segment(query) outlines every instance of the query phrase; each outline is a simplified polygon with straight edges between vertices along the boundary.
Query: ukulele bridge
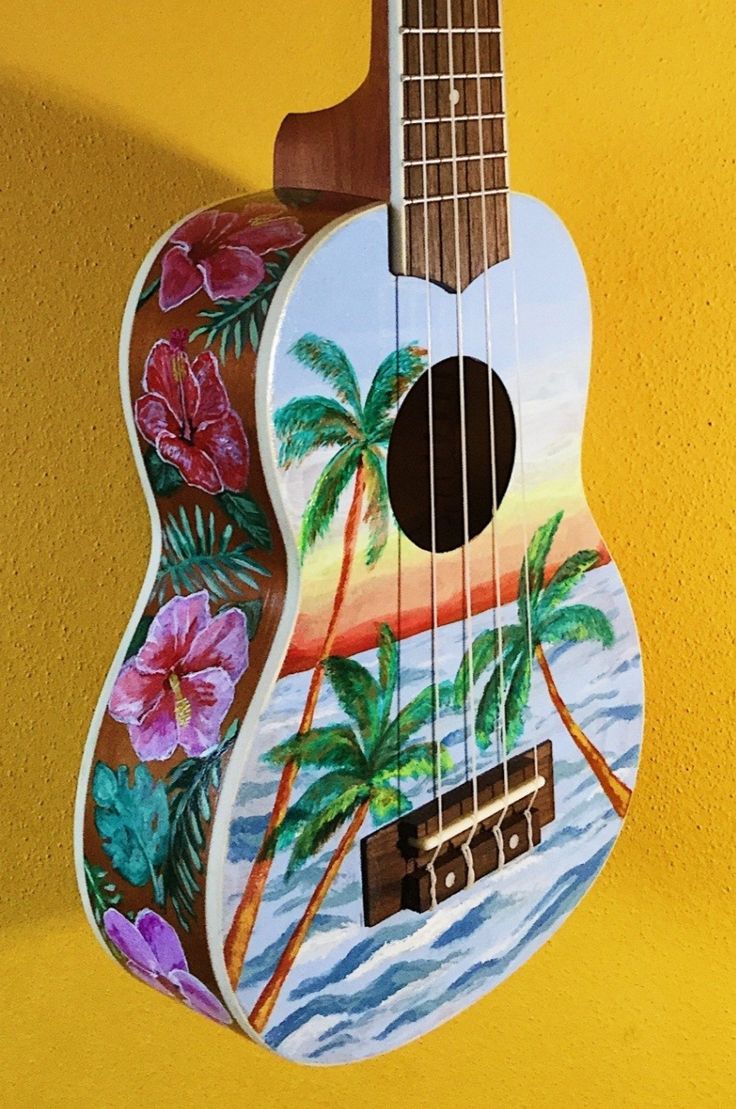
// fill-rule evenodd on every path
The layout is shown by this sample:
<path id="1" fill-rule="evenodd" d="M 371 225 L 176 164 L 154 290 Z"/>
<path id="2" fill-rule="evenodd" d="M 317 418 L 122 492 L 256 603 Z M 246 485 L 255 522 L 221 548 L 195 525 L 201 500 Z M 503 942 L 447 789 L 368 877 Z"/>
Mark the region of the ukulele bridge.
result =
<path id="1" fill-rule="evenodd" d="M 442 795 L 442 827 L 440 823 L 438 801 L 434 800 L 365 837 L 361 842 L 364 920 L 369 928 L 404 910 L 425 913 L 490 874 L 528 853 L 541 842 L 543 828 L 555 819 L 553 748 L 550 740 L 509 759 L 505 767 L 499 764 L 477 778 L 477 805 L 474 801 L 474 786 L 470 780 Z"/>

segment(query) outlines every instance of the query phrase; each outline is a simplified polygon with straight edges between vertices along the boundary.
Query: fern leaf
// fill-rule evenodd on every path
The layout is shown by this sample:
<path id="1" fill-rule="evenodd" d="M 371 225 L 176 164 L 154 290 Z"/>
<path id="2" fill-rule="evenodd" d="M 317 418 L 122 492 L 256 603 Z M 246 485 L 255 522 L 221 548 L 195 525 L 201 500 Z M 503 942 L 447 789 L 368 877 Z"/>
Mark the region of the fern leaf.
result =
<path id="1" fill-rule="evenodd" d="M 258 590 L 257 576 L 271 576 L 266 568 L 250 556 L 251 544 L 233 544 L 233 528 L 228 523 L 218 537 L 215 515 L 210 512 L 206 518 L 198 504 L 194 511 L 194 527 L 183 506 L 177 516 L 169 514 L 163 527 L 162 557 L 154 592 L 157 602 L 162 603 L 172 594 L 185 595 L 205 589 L 218 601 L 224 602 L 240 599 L 244 590 Z"/>

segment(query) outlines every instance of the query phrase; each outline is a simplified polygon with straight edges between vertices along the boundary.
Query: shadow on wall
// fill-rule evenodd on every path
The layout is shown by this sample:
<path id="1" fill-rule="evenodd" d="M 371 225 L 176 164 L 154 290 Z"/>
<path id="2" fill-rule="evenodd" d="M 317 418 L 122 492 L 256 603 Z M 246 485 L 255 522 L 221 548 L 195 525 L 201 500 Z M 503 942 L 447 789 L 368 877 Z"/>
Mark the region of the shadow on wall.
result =
<path id="1" fill-rule="evenodd" d="M 0 762 L 0 856 L 4 876 L 0 928 L 76 911 L 79 905 L 72 859 L 72 819 L 76 777 L 89 722 L 102 684 L 140 588 L 151 548 L 148 515 L 130 452 L 119 399 L 117 357 L 119 325 L 130 286 L 145 253 L 166 228 L 198 206 L 249 190 L 247 186 L 103 119 L 53 93 L 29 90 L 22 75 L 0 76 L 0 109 L 5 139 L 0 157 L 0 294 L 2 301 L 3 454 L 10 455 L 10 474 L 5 471 L 1 504 L 4 608 L 0 640 L 3 662 Z"/>

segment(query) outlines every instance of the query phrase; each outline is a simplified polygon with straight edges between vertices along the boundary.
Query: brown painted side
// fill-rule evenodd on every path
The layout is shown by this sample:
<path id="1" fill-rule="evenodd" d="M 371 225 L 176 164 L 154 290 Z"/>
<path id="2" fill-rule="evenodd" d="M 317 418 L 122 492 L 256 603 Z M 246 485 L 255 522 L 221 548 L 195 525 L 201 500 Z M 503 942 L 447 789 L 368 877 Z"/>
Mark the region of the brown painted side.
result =
<path id="1" fill-rule="evenodd" d="M 250 471 L 247 488 L 265 511 L 271 526 L 273 550 L 252 552 L 268 568 L 270 575 L 262 584 L 263 613 L 257 634 L 250 644 L 249 667 L 237 687 L 235 700 L 223 726 L 223 735 L 232 720 L 243 719 L 257 687 L 282 617 L 286 583 L 286 550 L 268 494 L 258 446 L 258 419 L 255 406 L 256 356 L 249 344 L 238 359 L 231 350 L 221 365 L 222 376 L 233 406 L 241 417 L 250 447 Z M 132 914 L 152 906 L 176 928 L 185 947 L 190 970 L 213 990 L 217 990 L 210 964 L 205 927 L 204 896 L 212 819 L 208 826 L 202 854 L 204 869 L 199 879 L 200 892 L 195 899 L 195 914 L 189 933 L 182 932 L 172 907 L 153 906 L 150 887 L 134 887 L 113 871 L 95 826 L 90 776 L 84 826 L 84 858 L 108 872 L 123 897 L 120 910 Z M 177 308 L 163 315 L 154 296 L 136 312 L 130 348 L 130 384 L 132 404 L 142 393 L 142 379 L 147 356 L 155 343 L 180 328 L 192 331 L 202 323 L 197 313 L 212 308 L 212 302 L 203 291 Z M 305 243 L 329 223 L 363 203 L 341 195 L 282 193 L 278 197 L 286 206 L 285 213 L 298 219 L 305 230 Z M 132 769 L 138 762 L 126 726 L 104 713 L 91 766 L 92 774 L 99 759 L 116 769 L 124 765 Z M 191 518 L 195 504 L 204 504 L 204 496 L 185 484 L 174 493 L 156 502 L 162 524 L 183 507 Z M 180 747 L 170 760 L 145 764 L 156 779 L 164 779 L 185 757 Z M 253 200 L 274 202 L 273 192 L 253 197 L 241 197 L 216 206 L 220 210 L 237 212 Z M 213 511 L 220 531 L 229 521 L 214 497 L 206 498 L 206 512 Z M 159 275 L 166 244 L 152 265 L 144 285 Z M 161 606 L 151 599 L 144 611 L 152 616 Z M 204 346 L 203 339 L 192 345 L 192 358 Z M 138 442 L 144 453 L 150 448 L 141 437 Z M 125 535 L 125 521 L 120 522 L 121 542 Z M 218 797 L 211 796 L 213 816 Z M 214 859 L 214 865 L 222 866 L 222 859 Z M 132 460 L 130 476 L 134 481 Z"/>
<path id="2" fill-rule="evenodd" d="M 432 857 L 432 852 L 418 853 L 408 841 L 438 831 L 438 807 L 436 801 L 432 801 L 366 837 L 361 842 L 364 917 L 367 926 L 372 927 L 410 905 L 406 903 L 407 880 L 412 881 L 411 876 L 426 869 Z M 537 747 L 537 766 L 546 783 L 534 800 L 534 808 L 540 829 L 552 822 L 555 816 L 553 748 L 550 740 Z M 473 783 L 466 782 L 443 795 L 443 818 L 445 826 L 452 821 L 473 812 Z M 534 748 L 511 758 L 508 763 L 508 785 L 513 789 L 536 776 Z M 505 787 L 503 767 L 497 766 L 478 777 L 478 799 L 481 806 L 503 795 Z M 469 833 L 464 832 L 446 845 L 437 862 L 439 867 L 445 864 L 446 858 L 458 851 Z M 504 824 L 522 816 L 529 802 L 524 800 L 511 807 Z M 479 843 L 497 820 L 495 816 L 477 831 Z"/>

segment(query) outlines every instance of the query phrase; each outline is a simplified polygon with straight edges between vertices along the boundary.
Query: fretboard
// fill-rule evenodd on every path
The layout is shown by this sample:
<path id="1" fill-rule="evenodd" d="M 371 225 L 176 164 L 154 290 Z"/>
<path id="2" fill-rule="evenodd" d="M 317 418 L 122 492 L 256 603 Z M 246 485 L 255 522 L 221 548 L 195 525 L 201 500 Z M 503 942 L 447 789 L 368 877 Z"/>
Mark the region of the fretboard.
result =
<path id="1" fill-rule="evenodd" d="M 392 189 L 395 271 L 431 279 L 454 289 L 463 289 L 477 276 L 509 255 L 508 226 L 508 180 L 501 30 L 498 0 L 394 0 L 401 26 L 389 32 L 401 36 L 391 80 L 400 82 L 393 92 L 394 163 Z"/>

